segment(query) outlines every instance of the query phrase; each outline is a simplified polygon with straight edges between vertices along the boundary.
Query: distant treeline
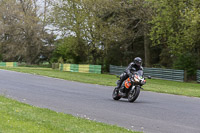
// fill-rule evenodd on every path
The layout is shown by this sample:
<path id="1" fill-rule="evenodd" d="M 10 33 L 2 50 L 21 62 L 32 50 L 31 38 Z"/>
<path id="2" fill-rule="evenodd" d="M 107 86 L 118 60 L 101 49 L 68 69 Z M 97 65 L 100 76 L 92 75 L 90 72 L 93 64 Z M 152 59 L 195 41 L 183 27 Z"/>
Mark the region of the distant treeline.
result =
<path id="1" fill-rule="evenodd" d="M 126 66 L 136 57 L 139 56 L 144 60 L 144 66 L 149 67 L 160 67 L 186 70 L 190 77 L 196 74 L 196 70 L 200 68 L 200 0 L 109 0 L 39 0 L 0 0 L 0 59 L 5 62 L 10 61 L 25 62 L 29 64 L 38 64 L 44 61 L 52 62 L 62 62 L 78 64 L 95 64 L 102 65 L 106 72 L 110 64 Z"/>

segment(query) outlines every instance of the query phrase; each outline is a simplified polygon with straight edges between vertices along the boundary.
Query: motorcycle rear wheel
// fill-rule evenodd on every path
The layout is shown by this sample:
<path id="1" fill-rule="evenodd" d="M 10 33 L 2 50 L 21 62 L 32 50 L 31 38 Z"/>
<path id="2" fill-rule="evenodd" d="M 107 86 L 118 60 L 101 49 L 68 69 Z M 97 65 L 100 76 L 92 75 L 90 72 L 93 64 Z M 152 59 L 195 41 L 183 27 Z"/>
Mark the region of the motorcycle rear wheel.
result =
<path id="1" fill-rule="evenodd" d="M 118 100 L 122 97 L 120 96 L 119 95 L 119 91 L 116 87 L 113 91 L 112 97 L 114 100 Z"/>
<path id="2" fill-rule="evenodd" d="M 134 90 L 129 92 L 128 95 L 128 101 L 130 102 L 134 102 L 136 100 L 140 93 L 140 87 L 135 87 L 135 89 Z"/>

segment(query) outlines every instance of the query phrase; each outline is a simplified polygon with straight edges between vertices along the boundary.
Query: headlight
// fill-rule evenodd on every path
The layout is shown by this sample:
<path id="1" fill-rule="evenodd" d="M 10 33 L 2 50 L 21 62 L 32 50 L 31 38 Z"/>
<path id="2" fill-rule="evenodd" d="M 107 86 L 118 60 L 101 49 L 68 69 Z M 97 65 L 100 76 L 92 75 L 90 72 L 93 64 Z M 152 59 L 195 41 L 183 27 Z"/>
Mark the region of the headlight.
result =
<path id="1" fill-rule="evenodd" d="M 139 79 L 136 77 L 134 77 L 134 80 L 137 82 L 139 82 Z"/>

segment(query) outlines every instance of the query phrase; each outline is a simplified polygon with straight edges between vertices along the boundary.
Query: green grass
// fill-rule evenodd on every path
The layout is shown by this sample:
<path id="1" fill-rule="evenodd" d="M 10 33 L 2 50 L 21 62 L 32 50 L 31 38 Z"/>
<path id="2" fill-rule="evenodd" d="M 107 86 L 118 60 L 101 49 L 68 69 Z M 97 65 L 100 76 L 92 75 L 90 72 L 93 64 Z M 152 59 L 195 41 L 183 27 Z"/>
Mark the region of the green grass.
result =
<path id="1" fill-rule="evenodd" d="M 146 81 L 148 82 L 147 85 L 144 86 L 145 90 L 157 92 L 164 93 L 179 95 L 181 95 L 193 97 L 199 97 L 200 99 L 200 84 L 194 83 L 190 83 L 171 81 L 163 80 L 154 79 Z"/>
<path id="2" fill-rule="evenodd" d="M 57 78 L 68 80 L 81 82 L 86 83 L 97 84 L 101 85 L 114 86 L 116 82 L 117 79 L 116 76 L 112 75 L 104 74 L 93 74 L 87 73 L 67 72 L 63 72 L 58 70 L 54 70 L 50 68 L 43 68 L 19 67 L 11 68 L 13 67 L 7 68 L 9 67 L 0 67 L 0 69 L 4 69 L 9 70 L 21 72 L 34 74 L 47 76 Z"/>
<path id="3" fill-rule="evenodd" d="M 72 116 L 67 114 L 54 112 L 48 109 L 43 109 L 35 107 L 6 98 L 2 96 L 0 96 L 0 133 L 65 133 L 118 133 L 130 133 L 134 131 L 128 131 L 127 129 L 119 127 L 96 122 Z"/>
<path id="4" fill-rule="evenodd" d="M 115 86 L 118 79 L 115 75 L 103 74 L 96 74 L 82 73 L 62 72 L 58 70 L 53 70 L 50 68 L 34 68 L 20 67 L 12 68 L 0 67 L 3 69 L 11 70 L 20 72 L 29 73 L 35 74 L 48 76 L 51 77 L 60 78 L 62 79 L 75 81 L 87 83 L 103 85 L 110 86 Z M 172 81 L 163 80 L 155 79 L 150 79 L 152 80 L 147 80 L 147 84 L 143 86 L 144 89 L 148 91 L 152 91 L 162 93 L 167 93 L 171 94 L 188 96 L 193 97 L 200 97 L 200 84 L 191 83 L 187 83 Z"/>

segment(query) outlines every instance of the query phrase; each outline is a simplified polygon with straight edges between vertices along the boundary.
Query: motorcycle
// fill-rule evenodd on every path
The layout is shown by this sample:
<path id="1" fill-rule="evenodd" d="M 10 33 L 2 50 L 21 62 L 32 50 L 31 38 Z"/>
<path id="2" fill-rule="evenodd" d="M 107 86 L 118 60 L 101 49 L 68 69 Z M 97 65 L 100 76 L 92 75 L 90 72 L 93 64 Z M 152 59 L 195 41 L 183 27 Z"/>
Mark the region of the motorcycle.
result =
<path id="1" fill-rule="evenodd" d="M 131 77 L 128 78 L 124 81 L 119 89 L 117 88 L 116 87 L 113 91 L 112 97 L 114 100 L 118 100 L 122 98 L 124 98 L 128 99 L 129 102 L 134 102 L 138 97 L 140 93 L 140 89 L 142 88 L 143 89 L 141 86 L 147 83 L 146 82 L 146 81 L 143 75 L 143 71 L 141 70 L 134 72 Z M 120 91 L 118 91 L 123 89 L 125 91 L 124 93 L 120 93 Z M 148 79 L 151 79 L 150 75 L 149 77 L 148 75 Z"/>

